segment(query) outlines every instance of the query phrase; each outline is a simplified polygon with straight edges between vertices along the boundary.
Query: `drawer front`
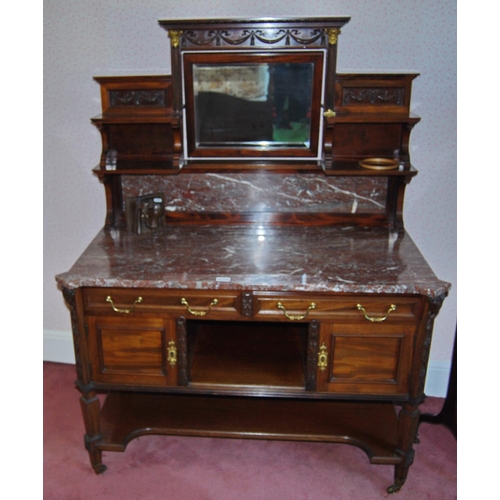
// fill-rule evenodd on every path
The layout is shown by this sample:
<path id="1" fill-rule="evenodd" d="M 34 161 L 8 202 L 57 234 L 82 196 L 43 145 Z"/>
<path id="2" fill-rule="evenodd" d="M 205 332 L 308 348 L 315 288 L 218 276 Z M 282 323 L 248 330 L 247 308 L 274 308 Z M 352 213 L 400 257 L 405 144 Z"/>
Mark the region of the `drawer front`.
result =
<path id="1" fill-rule="evenodd" d="M 192 318 L 215 318 L 239 316 L 241 308 L 241 299 L 238 292 L 224 291 L 175 290 L 128 288 L 86 288 L 83 292 L 85 312 L 123 315 L 128 316 L 144 313 L 171 313 Z"/>
<path id="2" fill-rule="evenodd" d="M 402 322 L 398 323 L 346 323 L 322 323 L 320 331 L 317 379 L 317 390 L 338 394 L 383 395 L 406 395 L 409 391 L 409 376 L 411 369 L 414 336 L 417 328 L 416 324 Z"/>
<path id="3" fill-rule="evenodd" d="M 271 319 L 297 321 L 314 319 L 331 318 L 375 323 L 401 321 L 415 321 L 419 318 L 423 303 L 421 298 L 400 296 L 348 295 L 297 294 L 281 294 L 273 292 L 254 294 L 254 308 L 256 317 Z"/>

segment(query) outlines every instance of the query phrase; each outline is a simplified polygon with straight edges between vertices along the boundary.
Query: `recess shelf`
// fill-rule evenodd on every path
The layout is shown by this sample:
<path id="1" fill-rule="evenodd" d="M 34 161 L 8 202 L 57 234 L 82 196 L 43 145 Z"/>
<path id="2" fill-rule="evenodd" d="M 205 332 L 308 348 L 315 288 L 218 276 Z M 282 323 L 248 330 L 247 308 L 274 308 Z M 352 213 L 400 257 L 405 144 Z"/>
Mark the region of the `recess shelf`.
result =
<path id="1" fill-rule="evenodd" d="M 263 323 L 257 327 L 251 323 L 190 322 L 191 331 L 187 338 L 192 346 L 191 364 L 189 372 L 189 386 L 194 387 L 260 386 L 267 389 L 280 387 L 284 388 L 305 389 L 305 363 L 307 347 L 307 324 L 284 326 L 278 323 Z"/>

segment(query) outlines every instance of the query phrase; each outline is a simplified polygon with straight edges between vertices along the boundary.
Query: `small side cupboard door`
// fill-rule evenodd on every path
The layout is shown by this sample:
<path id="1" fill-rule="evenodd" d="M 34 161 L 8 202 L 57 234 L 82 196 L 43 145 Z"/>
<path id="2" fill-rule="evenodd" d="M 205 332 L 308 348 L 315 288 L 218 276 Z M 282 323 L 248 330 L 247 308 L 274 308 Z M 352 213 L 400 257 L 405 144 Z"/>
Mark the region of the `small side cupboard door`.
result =
<path id="1" fill-rule="evenodd" d="M 321 324 L 318 358 L 317 390 L 326 392 L 350 395 L 406 395 L 409 390 L 409 382 L 414 338 L 416 325 L 412 323 L 390 323 L 371 324 L 358 322 L 332 323 Z"/>
<path id="2" fill-rule="evenodd" d="M 88 338 L 90 346 L 92 379 L 96 382 L 117 384 L 150 385 L 160 386 L 173 385 L 177 384 L 177 358 L 175 320 L 169 317 L 142 318 L 106 316 L 91 316 L 87 318 Z"/>

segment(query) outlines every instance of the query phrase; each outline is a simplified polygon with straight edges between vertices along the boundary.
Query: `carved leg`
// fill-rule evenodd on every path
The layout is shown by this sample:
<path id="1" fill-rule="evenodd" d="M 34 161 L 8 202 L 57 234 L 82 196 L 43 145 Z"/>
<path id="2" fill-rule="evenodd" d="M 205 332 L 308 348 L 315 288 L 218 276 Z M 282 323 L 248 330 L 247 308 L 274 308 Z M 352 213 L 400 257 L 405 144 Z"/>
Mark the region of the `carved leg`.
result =
<path id="1" fill-rule="evenodd" d="M 77 377 L 76 386 L 82 395 L 80 398 L 80 403 L 85 425 L 86 433 L 84 437 L 85 441 L 85 446 L 89 453 L 92 466 L 97 474 L 103 472 L 107 469 L 102 463 L 101 456 L 101 452 L 96 446 L 101 440 L 99 419 L 100 415 L 100 403 L 95 391 L 91 389 L 87 385 L 91 379 L 87 352 L 85 335 L 80 335 L 84 330 L 84 326 L 80 320 L 77 310 L 77 296 L 78 290 L 62 288 L 64 298 L 71 312 L 71 317 L 75 354 Z"/>
<path id="2" fill-rule="evenodd" d="M 414 451 L 412 447 L 417 434 L 418 425 L 420 416 L 419 405 L 411 403 L 405 403 L 399 413 L 398 446 L 396 453 L 401 456 L 402 462 L 395 466 L 394 484 L 387 489 L 387 493 L 394 493 L 400 490 L 404 483 L 407 477 L 409 468 L 413 463 Z"/>
<path id="3" fill-rule="evenodd" d="M 100 432 L 99 420 L 100 410 L 100 402 L 95 391 L 83 392 L 80 400 L 82 412 L 84 418 L 86 433 L 84 437 L 85 446 L 89 454 L 91 464 L 97 475 L 103 472 L 108 468 L 102 463 L 102 452 L 97 446 L 102 439 Z"/>

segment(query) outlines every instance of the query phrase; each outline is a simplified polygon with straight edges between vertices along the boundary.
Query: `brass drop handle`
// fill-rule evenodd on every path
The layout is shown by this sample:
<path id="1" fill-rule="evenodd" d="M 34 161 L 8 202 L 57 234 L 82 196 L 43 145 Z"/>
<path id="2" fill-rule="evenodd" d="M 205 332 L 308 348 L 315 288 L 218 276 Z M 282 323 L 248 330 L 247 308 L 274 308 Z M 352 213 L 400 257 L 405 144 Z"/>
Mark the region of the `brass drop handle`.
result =
<path id="1" fill-rule="evenodd" d="M 112 308 L 114 312 L 126 314 L 130 313 L 134 310 L 136 305 L 142 302 L 143 298 L 139 296 L 134 302 L 131 308 L 127 309 L 123 308 L 123 309 L 115 307 L 115 306 L 111 297 L 112 296 L 107 296 L 106 301 L 110 303 Z"/>
<path id="2" fill-rule="evenodd" d="M 396 305 L 392 304 L 390 306 L 385 316 L 381 317 L 371 317 L 367 315 L 366 311 L 362 305 L 361 304 L 357 304 L 357 309 L 363 312 L 364 318 L 369 321 L 372 322 L 377 322 L 377 323 L 385 321 L 389 316 L 391 312 L 396 310 Z"/>
<path id="3" fill-rule="evenodd" d="M 308 316 L 309 311 L 312 310 L 316 309 L 316 303 L 312 302 L 308 307 L 306 310 L 305 314 L 301 315 L 291 315 L 287 312 L 285 306 L 280 302 L 277 303 L 277 308 L 283 311 L 284 314 L 287 319 L 294 321 L 298 321 L 304 319 Z"/>
<path id="4" fill-rule="evenodd" d="M 197 316 L 204 316 L 209 313 L 212 307 L 217 305 L 218 303 L 218 299 L 214 298 L 208 307 L 209 308 L 205 311 L 196 311 L 192 309 L 189 305 L 188 301 L 184 298 L 181 298 L 181 304 L 186 306 L 187 309 L 190 314 Z"/>

